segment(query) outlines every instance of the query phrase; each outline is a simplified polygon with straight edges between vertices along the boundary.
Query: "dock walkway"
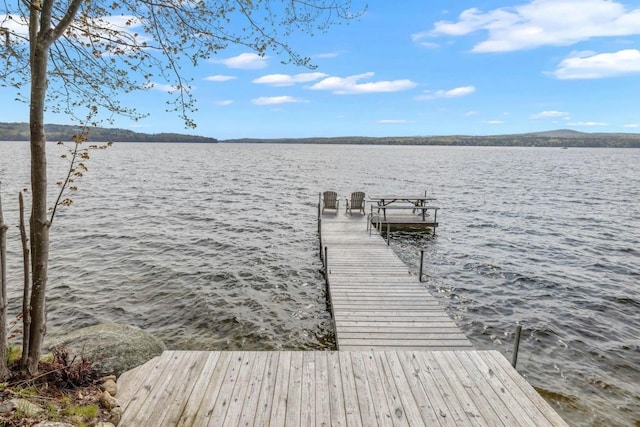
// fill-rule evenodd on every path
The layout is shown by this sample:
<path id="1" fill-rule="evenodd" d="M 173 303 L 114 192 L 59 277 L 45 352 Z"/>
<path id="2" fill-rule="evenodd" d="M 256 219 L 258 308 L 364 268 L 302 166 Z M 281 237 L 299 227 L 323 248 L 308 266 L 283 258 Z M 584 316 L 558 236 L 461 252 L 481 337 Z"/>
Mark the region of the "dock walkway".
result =
<path id="1" fill-rule="evenodd" d="M 322 246 L 326 247 L 327 271 L 332 312 L 335 324 L 337 345 L 339 350 L 379 350 L 383 349 L 408 350 L 448 350 L 473 349 L 471 344 L 415 274 L 411 274 L 408 268 L 376 232 L 370 234 L 367 230 L 366 215 L 349 215 L 322 215 L 321 228 Z"/>
<path id="2" fill-rule="evenodd" d="M 121 427 L 160 426 L 389 426 L 568 426 L 565 422 L 507 361 L 498 351 L 476 351 L 421 283 L 393 253 L 379 236 L 366 231 L 366 217 L 339 215 L 322 215 L 322 244 L 327 247 L 328 283 L 339 351 L 168 351 L 139 367 L 122 374 L 118 380 L 118 399 L 122 405 Z"/>

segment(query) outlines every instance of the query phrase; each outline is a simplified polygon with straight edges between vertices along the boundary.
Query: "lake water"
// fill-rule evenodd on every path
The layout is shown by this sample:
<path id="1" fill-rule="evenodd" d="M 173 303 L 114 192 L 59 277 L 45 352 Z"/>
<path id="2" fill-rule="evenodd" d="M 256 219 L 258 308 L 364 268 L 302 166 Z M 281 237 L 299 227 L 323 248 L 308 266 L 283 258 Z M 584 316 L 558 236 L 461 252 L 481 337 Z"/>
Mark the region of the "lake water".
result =
<path id="1" fill-rule="evenodd" d="M 52 232 L 48 307 L 50 335 L 105 321 L 129 324 L 149 330 L 173 349 L 225 350 L 230 349 L 332 349 L 334 340 L 318 255 L 317 216 L 318 192 L 331 189 L 345 197 L 357 189 L 369 193 L 427 193 L 437 198 L 439 226 L 437 235 L 393 233 L 392 248 L 417 273 L 420 249 L 425 251 L 426 285 L 478 349 L 497 349 L 510 359 L 515 326 L 524 326 L 517 369 L 543 394 L 570 424 L 578 426 L 639 426 L 640 418 L 640 149 L 584 149 L 299 145 L 115 144 L 112 148 L 92 154 L 87 175 L 79 182 L 74 205 L 60 210 Z M 21 278 L 17 210 L 17 190 L 28 186 L 28 143 L 0 142 L 0 176 L 6 221 L 11 225 L 9 248 L 10 305 L 13 315 L 18 312 Z M 52 144 L 49 166 L 51 183 L 65 175 L 60 149 Z"/>

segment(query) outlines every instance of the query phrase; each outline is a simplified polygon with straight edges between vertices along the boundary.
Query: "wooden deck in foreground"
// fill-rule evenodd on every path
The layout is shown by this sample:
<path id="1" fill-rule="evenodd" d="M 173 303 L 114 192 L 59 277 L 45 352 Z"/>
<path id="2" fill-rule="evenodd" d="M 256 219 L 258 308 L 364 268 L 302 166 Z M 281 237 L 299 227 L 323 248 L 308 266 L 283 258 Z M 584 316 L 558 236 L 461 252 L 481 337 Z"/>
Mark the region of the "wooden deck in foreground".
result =
<path id="1" fill-rule="evenodd" d="M 498 351 L 476 351 L 425 288 L 375 232 L 370 236 L 366 229 L 366 216 L 348 215 L 323 215 L 322 228 L 323 245 L 327 246 L 329 288 L 339 351 L 228 351 L 222 352 L 168 351 L 139 367 L 122 374 L 118 379 L 118 398 L 123 410 L 120 427 L 205 426 L 365 426 L 505 426 L 568 426 L 558 414 L 516 371 Z"/>
<path id="2" fill-rule="evenodd" d="M 122 375 L 118 381 L 120 402 L 125 404 L 120 426 L 362 426 L 567 426 L 564 422 L 539 395 L 508 363 L 500 353 L 493 351 L 446 351 L 440 352 L 406 351 L 212 352 L 168 351 L 144 365 Z"/>

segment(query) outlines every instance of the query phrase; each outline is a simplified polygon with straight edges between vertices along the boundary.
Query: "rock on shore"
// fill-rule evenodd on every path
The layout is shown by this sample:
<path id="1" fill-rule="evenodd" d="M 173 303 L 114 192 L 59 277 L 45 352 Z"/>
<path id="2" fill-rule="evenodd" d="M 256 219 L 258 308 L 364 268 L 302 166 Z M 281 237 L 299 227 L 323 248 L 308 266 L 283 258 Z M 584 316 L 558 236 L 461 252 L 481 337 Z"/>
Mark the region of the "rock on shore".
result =
<path id="1" fill-rule="evenodd" d="M 114 375 L 118 376 L 124 372 L 134 368 L 161 354 L 167 348 L 162 341 L 141 329 L 132 326 L 116 324 L 100 324 L 71 332 L 66 335 L 53 338 L 45 343 L 46 348 L 51 349 L 55 347 L 62 346 L 66 348 L 71 358 L 76 357 L 78 361 L 83 357 L 93 362 L 92 367 L 97 376 Z"/>

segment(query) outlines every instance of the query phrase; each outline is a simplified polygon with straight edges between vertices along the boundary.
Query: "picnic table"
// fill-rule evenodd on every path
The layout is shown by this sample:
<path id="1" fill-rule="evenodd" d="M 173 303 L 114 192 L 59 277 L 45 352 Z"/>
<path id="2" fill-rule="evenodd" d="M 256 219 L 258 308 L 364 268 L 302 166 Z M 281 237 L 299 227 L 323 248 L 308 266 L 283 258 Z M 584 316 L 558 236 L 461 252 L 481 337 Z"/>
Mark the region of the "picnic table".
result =
<path id="1" fill-rule="evenodd" d="M 427 215 L 426 211 L 433 208 L 436 212 L 439 207 L 426 205 L 426 202 L 436 200 L 434 197 L 410 195 L 409 196 L 403 195 L 376 195 L 367 197 L 369 201 L 376 204 L 374 207 L 372 204 L 372 209 L 377 208 L 379 213 L 382 209 L 384 218 L 386 221 L 386 213 L 387 209 L 412 209 L 412 211 L 418 210 L 421 211 L 423 222 Z"/>

